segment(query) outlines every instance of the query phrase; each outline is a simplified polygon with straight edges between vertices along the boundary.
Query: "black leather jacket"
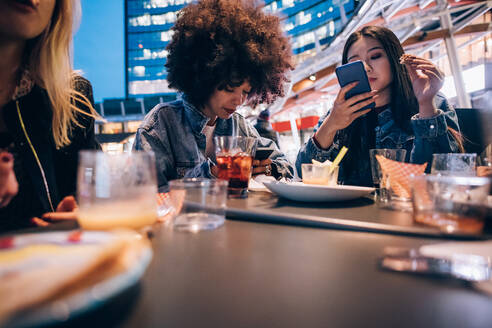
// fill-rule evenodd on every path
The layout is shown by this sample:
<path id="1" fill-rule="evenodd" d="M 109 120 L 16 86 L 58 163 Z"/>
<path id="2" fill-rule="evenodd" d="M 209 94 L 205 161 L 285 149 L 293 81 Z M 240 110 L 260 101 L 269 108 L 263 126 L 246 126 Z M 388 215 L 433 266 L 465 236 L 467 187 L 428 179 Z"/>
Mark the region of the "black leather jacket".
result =
<path id="1" fill-rule="evenodd" d="M 22 213 L 24 217 L 8 218 L 10 222 L 0 222 L 0 231 L 8 230 L 30 226 L 30 218 L 55 210 L 59 202 L 67 195 L 75 194 L 78 159 L 78 151 L 85 149 L 100 149 L 99 145 L 95 139 L 94 130 L 94 119 L 80 114 L 79 121 L 83 127 L 74 126 L 71 137 L 71 144 L 60 149 L 56 149 L 52 133 L 52 107 L 46 91 L 36 84 L 29 93 L 15 101 L 8 102 L 2 109 L 3 119 L 11 136 L 13 137 L 15 150 L 20 159 L 25 178 L 30 178 L 29 186 L 34 189 L 31 194 L 41 203 Z M 86 95 L 93 105 L 92 85 L 86 80 L 79 77 L 76 85 L 76 89 Z M 80 109 L 87 110 L 81 104 L 77 104 Z"/>

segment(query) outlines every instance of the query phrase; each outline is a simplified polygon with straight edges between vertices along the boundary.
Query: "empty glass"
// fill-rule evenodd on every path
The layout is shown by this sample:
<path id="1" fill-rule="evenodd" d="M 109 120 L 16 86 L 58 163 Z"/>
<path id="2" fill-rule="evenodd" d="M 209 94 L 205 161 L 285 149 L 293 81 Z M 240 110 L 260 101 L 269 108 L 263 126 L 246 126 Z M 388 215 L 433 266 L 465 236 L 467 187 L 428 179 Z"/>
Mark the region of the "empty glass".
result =
<path id="1" fill-rule="evenodd" d="M 483 229 L 484 225 L 484 221 L 487 211 L 486 203 L 490 185 L 489 179 L 477 177 L 458 177 L 431 175 L 426 175 L 412 177 L 412 199 L 415 221 L 421 223 L 438 227 L 444 232 L 449 233 L 456 233 L 473 234 L 480 233 Z"/>
<path id="2" fill-rule="evenodd" d="M 157 217 L 157 203 L 156 199 L 157 189 L 154 153 L 138 152 L 115 154 L 111 154 L 98 151 L 82 151 L 79 155 L 79 163 L 77 185 L 77 196 L 79 204 L 78 221 L 82 228 L 94 230 L 108 229 L 123 227 L 138 229 L 155 222 Z"/>
<path id="3" fill-rule="evenodd" d="M 169 181 L 170 193 L 170 199 L 175 212 L 174 214 L 173 225 L 175 229 L 180 230 L 196 232 L 197 231 L 214 229 L 222 225 L 225 220 L 225 213 L 227 197 L 227 190 L 228 182 L 224 180 L 214 180 L 198 178 L 187 178 L 183 179 Z"/>
<path id="4" fill-rule="evenodd" d="M 371 171 L 374 185 L 376 189 L 376 196 L 379 206 L 394 209 L 408 210 L 411 209 L 410 198 L 406 199 L 403 199 L 394 193 L 391 187 L 391 182 L 389 176 L 383 173 L 380 165 L 376 158 L 376 155 L 380 155 L 388 159 L 401 162 L 404 162 L 406 157 L 406 149 L 370 149 Z"/>
<path id="5" fill-rule="evenodd" d="M 237 136 L 220 136 L 215 138 L 216 157 L 218 172 L 218 178 L 229 181 L 228 189 L 230 197 L 239 198 L 243 198 L 247 197 L 249 181 L 252 175 L 252 164 L 256 149 L 257 142 L 256 138 Z"/>
<path id="6" fill-rule="evenodd" d="M 374 186 L 379 189 L 381 180 L 382 172 L 379 164 L 376 159 L 376 155 L 380 155 L 386 158 L 397 161 L 401 162 L 405 162 L 406 154 L 406 149 L 370 149 L 371 170 Z"/>
<path id="7" fill-rule="evenodd" d="M 448 153 L 446 154 L 433 154 L 433 158 L 431 170 L 431 174 L 437 175 L 448 176 L 476 176 L 476 160 L 477 154 Z"/>

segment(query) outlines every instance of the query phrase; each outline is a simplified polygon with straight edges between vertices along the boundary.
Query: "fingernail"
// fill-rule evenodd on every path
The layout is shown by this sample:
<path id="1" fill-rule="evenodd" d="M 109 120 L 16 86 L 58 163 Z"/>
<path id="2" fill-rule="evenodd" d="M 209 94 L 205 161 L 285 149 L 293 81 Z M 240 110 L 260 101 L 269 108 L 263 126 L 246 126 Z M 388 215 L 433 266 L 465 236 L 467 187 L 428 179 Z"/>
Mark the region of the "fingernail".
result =
<path id="1" fill-rule="evenodd" d="M 2 153 L 1 156 L 1 160 L 5 163 L 7 163 L 13 160 L 13 158 L 12 154 L 8 153 Z"/>

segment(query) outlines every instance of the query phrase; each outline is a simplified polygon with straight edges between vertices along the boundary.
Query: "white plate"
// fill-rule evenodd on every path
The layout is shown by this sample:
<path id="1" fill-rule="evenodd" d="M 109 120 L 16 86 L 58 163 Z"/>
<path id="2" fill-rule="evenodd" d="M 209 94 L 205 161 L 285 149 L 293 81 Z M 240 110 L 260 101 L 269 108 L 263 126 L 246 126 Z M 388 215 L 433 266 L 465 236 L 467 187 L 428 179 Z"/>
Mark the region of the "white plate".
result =
<path id="1" fill-rule="evenodd" d="M 292 200 L 298 201 L 309 202 L 336 201 L 344 201 L 358 198 L 369 194 L 374 191 L 374 188 L 343 185 L 329 186 L 305 184 L 301 182 L 288 182 L 290 183 L 274 181 L 276 182 L 264 182 L 264 184 L 268 189 L 282 197 Z"/>
<path id="2" fill-rule="evenodd" d="M 134 264 L 127 270 L 78 292 L 70 295 L 61 299 L 57 299 L 55 303 L 45 303 L 41 305 L 23 312 L 21 316 L 17 315 L 10 319 L 6 324 L 10 327 L 29 327 L 33 326 L 59 324 L 98 307 L 102 305 L 111 298 L 121 293 L 137 283 L 147 267 L 152 257 L 152 250 L 149 248 L 143 248 L 139 254 Z M 85 231 L 80 235 L 80 240 L 74 241 L 70 241 L 69 237 L 74 231 L 68 231 L 66 232 L 51 232 L 32 234 L 23 234 L 12 237 L 6 236 L 0 238 L 0 252 L 5 251 L 18 249 L 32 245 L 56 245 L 61 247 L 79 244 L 84 245 L 95 245 L 106 242 L 114 236 L 112 232 L 92 231 Z M 7 240 L 9 245 L 7 248 L 5 245 Z M 54 311 L 59 308 L 64 311 Z"/>

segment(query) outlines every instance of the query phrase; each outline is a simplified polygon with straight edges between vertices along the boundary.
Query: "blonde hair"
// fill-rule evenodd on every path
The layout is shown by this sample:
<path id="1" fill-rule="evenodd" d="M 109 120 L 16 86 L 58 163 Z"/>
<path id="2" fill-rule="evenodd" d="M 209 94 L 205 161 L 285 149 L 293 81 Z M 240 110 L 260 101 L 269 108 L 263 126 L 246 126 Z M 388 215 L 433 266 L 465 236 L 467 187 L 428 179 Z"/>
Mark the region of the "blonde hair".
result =
<path id="1" fill-rule="evenodd" d="M 29 41 L 26 56 L 27 66 L 35 82 L 46 90 L 53 109 L 52 128 L 53 137 L 57 148 L 69 145 L 72 131 L 75 126 L 82 127 L 77 117 L 79 113 L 88 116 L 95 118 L 99 117 L 87 96 L 76 90 L 77 76 L 72 67 L 71 56 L 71 43 L 74 26 L 80 16 L 80 5 L 79 0 L 56 0 L 54 11 L 50 23 L 41 35 L 34 39 Z M 77 104 L 85 106 L 87 111 L 78 108 Z"/>

